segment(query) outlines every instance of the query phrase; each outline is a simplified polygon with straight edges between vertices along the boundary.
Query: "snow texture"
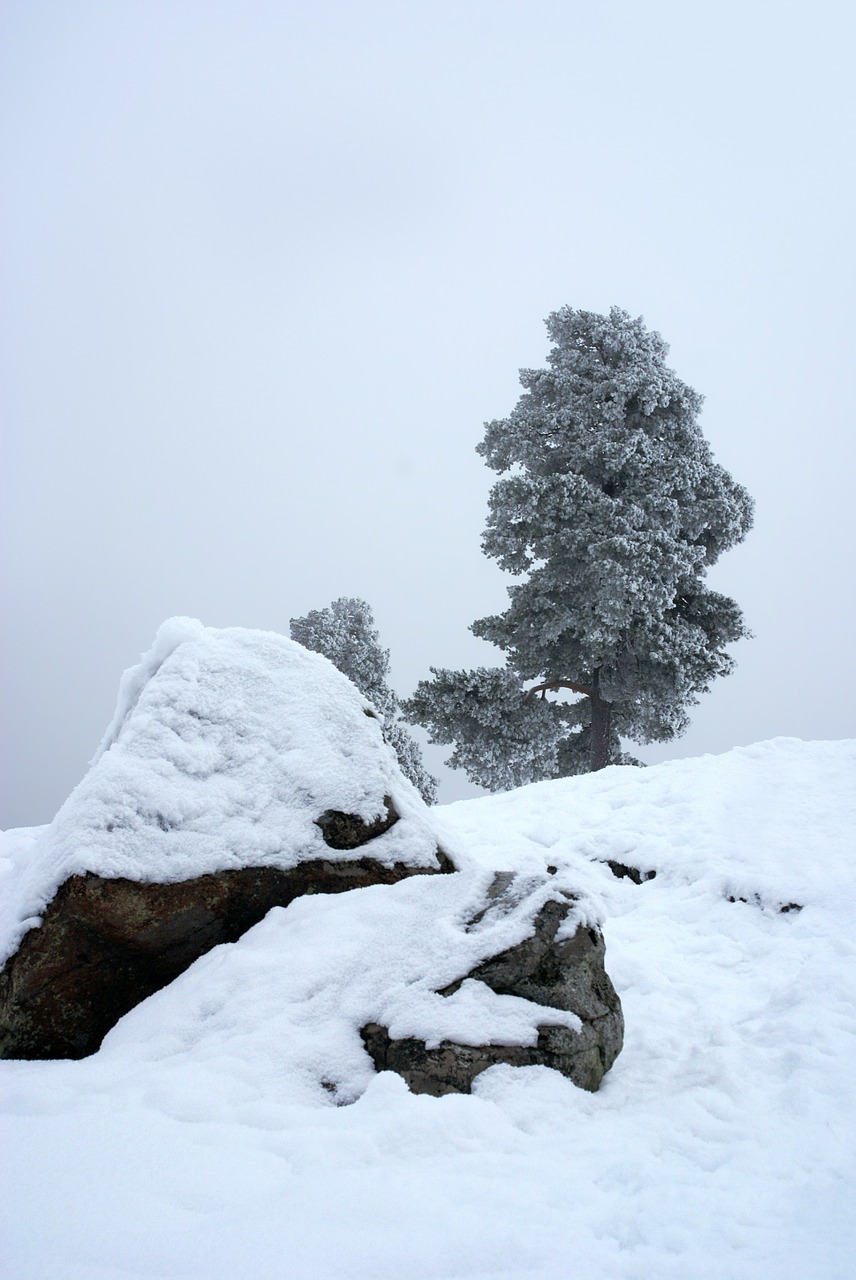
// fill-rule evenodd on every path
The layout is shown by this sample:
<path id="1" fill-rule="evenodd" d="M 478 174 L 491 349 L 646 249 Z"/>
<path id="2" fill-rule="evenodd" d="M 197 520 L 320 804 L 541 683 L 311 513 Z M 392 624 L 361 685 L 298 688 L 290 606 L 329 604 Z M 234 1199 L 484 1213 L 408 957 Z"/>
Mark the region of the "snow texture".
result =
<path id="1" fill-rule="evenodd" d="M 370 822 L 385 813 L 384 797 L 389 795 L 401 820 L 371 844 L 371 856 L 385 865 L 435 866 L 436 845 L 419 792 L 404 778 L 369 703 L 328 660 L 277 634 L 239 629 L 213 630 L 192 619 L 173 618 L 161 627 L 151 649 L 122 678 L 116 712 L 88 773 L 32 847 L 13 850 L 0 912 L 0 964 L 12 953 L 66 878 L 87 872 L 142 881 L 173 882 L 237 867 L 290 867 L 308 858 L 349 859 L 352 851 L 336 852 L 325 844 L 315 820 L 328 809 L 353 813 Z"/>
<path id="2" fill-rule="evenodd" d="M 437 780 L 425 770 L 419 747 L 399 718 L 399 699 L 389 684 L 390 666 L 389 650 L 382 647 L 371 609 L 366 601 L 355 597 L 340 597 L 329 606 L 290 621 L 291 638 L 314 652 L 322 653 L 362 692 L 382 718 L 385 738 L 393 746 L 403 773 L 416 786 L 426 803 L 436 803 Z"/>
<path id="3" fill-rule="evenodd" d="M 8 1274 L 35 1280 L 231 1280 L 242 1273 L 275 1280 L 559 1280 L 582 1274 L 613 1280 L 850 1280 L 853 1274 L 856 1089 L 856 744 L 779 740 L 713 757 L 550 782 L 429 811 L 436 836 L 464 871 L 298 901 L 276 910 L 235 944 L 219 947 L 119 1022 L 95 1056 L 79 1062 L 0 1062 L 0 1143 L 6 1154 L 1 1226 Z M 532 1011 L 469 983 L 445 1001 L 428 988 L 464 960 L 517 935 L 550 883 L 574 886 L 604 919 L 608 969 L 625 1005 L 626 1046 L 597 1094 L 587 1094 L 546 1068 L 492 1068 L 477 1079 L 474 1096 L 415 1097 L 396 1075 L 374 1075 L 357 1030 L 369 1018 L 388 1022 L 393 1035 L 451 1033 L 523 1037 Z M 508 895 L 476 924 L 472 912 L 498 867 L 516 873 Z M 658 872 L 641 886 L 614 876 L 605 860 Z M 12 844 L 37 856 L 31 833 L 10 833 Z"/>

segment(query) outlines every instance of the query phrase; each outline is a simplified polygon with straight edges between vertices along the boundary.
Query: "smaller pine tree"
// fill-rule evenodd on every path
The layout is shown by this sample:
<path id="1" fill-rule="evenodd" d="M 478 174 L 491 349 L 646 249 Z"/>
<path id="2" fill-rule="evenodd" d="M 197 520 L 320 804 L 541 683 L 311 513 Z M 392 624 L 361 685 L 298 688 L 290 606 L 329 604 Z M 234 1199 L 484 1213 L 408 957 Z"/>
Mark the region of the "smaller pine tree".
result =
<path id="1" fill-rule="evenodd" d="M 396 752 L 402 772 L 417 787 L 427 804 L 436 803 L 437 781 L 424 767 L 419 746 L 399 717 L 399 700 L 389 684 L 389 650 L 382 648 L 370 606 L 360 598 L 341 597 L 322 610 L 312 610 L 306 616 L 290 619 L 290 635 L 293 640 L 329 659 L 373 705 L 382 718 L 384 737 Z"/>

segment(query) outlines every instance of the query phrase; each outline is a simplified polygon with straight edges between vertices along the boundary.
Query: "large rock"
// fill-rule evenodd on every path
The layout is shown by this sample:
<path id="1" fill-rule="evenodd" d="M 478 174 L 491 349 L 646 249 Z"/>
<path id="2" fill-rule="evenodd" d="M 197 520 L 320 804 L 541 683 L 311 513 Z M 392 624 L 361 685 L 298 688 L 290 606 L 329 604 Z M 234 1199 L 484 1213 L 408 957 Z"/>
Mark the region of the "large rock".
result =
<path id="1" fill-rule="evenodd" d="M 117 712 L 92 768 L 42 836 L 16 859 L 0 918 L 0 1057 L 82 1057 L 95 1051 L 108 1029 L 128 1010 L 174 978 L 213 946 L 236 939 L 275 906 L 285 906 L 300 894 L 327 893 L 455 869 L 438 848 L 421 797 L 402 774 L 372 707 L 327 660 L 278 635 L 238 630 L 215 631 L 179 618 L 161 628 L 152 650 L 123 678 Z"/>
<path id="2" fill-rule="evenodd" d="M 94 1052 L 122 1015 L 176 979 L 185 984 L 214 981 L 211 969 L 183 972 L 218 943 L 240 943 L 212 972 L 223 974 L 249 957 L 248 981 L 232 997 L 251 1014 L 250 988 L 259 978 L 258 934 L 241 937 L 256 924 L 269 945 L 266 1020 L 282 1017 L 284 1038 L 307 1037 L 313 1016 L 290 1017 L 296 992 L 327 990 L 331 1008 L 349 1007 L 340 1020 L 338 1047 L 326 1065 L 327 1022 L 298 1074 L 319 1071 L 319 1088 L 345 1102 L 356 1097 L 370 1065 L 352 1030 L 362 1026 L 363 1042 L 376 1068 L 396 1070 L 420 1093 L 468 1092 L 477 1073 L 495 1063 L 553 1066 L 583 1088 L 595 1090 L 622 1045 L 621 1006 L 606 974 L 596 900 L 579 887 L 580 868 L 495 874 L 456 846 L 454 863 L 440 849 L 431 813 L 401 771 L 375 710 L 327 660 L 280 636 L 238 630 L 212 631 L 185 619 L 162 627 L 151 651 L 123 678 L 116 715 L 90 771 L 46 830 L 14 848 L 0 909 L 0 1057 L 79 1058 Z M 333 895 L 373 886 L 391 887 L 315 907 L 268 914 L 308 895 Z M 181 1021 L 209 1002 L 182 1004 L 165 1001 Z M 283 968 L 305 974 L 288 998 Z M 257 1034 L 248 1020 L 244 1036 L 250 1054 Z M 288 941 L 293 928 L 304 952 Z"/>
<path id="3" fill-rule="evenodd" d="M 557 937 L 574 899 L 548 900 L 534 918 L 532 934 L 519 943 L 489 958 L 438 992 L 449 997 L 468 979 L 482 982 L 498 995 L 522 997 L 544 1008 L 544 1025 L 539 1025 L 536 1045 L 489 1043 L 476 1045 L 459 1043 L 446 1039 L 430 1047 L 416 1036 L 393 1039 L 384 1025 L 370 1022 L 361 1029 L 362 1039 L 377 1069 L 396 1071 L 414 1092 L 435 1095 L 470 1091 L 474 1078 L 487 1068 L 500 1063 L 521 1066 L 541 1065 L 556 1069 L 583 1089 L 595 1091 L 623 1045 L 623 1016 L 620 1001 L 604 967 L 604 941 L 599 929 L 580 923 L 569 937 Z M 565 1010 L 578 1016 L 578 1028 L 550 1025 L 549 1009 Z"/>

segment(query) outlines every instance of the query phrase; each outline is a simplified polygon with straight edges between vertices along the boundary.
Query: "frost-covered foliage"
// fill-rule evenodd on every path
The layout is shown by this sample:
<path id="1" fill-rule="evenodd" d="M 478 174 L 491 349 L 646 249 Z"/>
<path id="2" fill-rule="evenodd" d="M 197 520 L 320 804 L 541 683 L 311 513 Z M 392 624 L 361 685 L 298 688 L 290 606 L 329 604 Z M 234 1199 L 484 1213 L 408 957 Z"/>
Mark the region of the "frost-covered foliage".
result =
<path id="1" fill-rule="evenodd" d="M 405 711 L 413 720 L 430 726 L 436 741 L 455 741 L 454 750 L 447 763 L 453 767 L 463 769 L 474 782 L 492 791 L 506 790 L 555 775 L 555 761 L 563 726 L 550 707 L 540 701 L 531 707 L 525 705 L 520 681 L 511 670 L 485 667 L 466 672 L 431 668 L 433 680 L 420 682 L 413 697 L 403 703 Z"/>
<path id="2" fill-rule="evenodd" d="M 665 364 L 668 348 L 661 336 L 616 307 L 606 316 L 564 308 L 547 318 L 552 343 L 547 369 L 520 371 L 524 393 L 509 418 L 489 422 L 478 451 L 501 477 L 491 490 L 483 548 L 503 569 L 526 580 L 509 588 L 510 606 L 504 613 L 474 622 L 472 631 L 506 652 L 509 678 L 575 688 L 585 699 L 574 709 L 552 702 L 552 726 L 539 698 L 526 703 L 545 728 L 538 752 L 546 779 L 621 761 L 618 735 L 642 742 L 672 739 L 688 726 L 687 710 L 715 677 L 730 673 L 734 662 L 724 646 L 748 634 L 738 605 L 703 584 L 707 569 L 752 526 L 752 499 L 714 459 L 697 422 L 703 400 Z M 476 766 L 482 777 L 500 777 L 496 761 L 506 741 L 513 751 L 516 731 L 497 736 L 490 709 L 475 712 L 466 698 L 449 693 L 487 685 L 472 672 L 444 673 L 433 682 L 422 682 L 406 711 L 440 742 L 470 743 L 458 760 L 478 756 L 477 720 L 482 723 L 481 749 L 490 762 Z"/>
<path id="3" fill-rule="evenodd" d="M 587 702 L 549 702 L 541 696 L 527 702 L 523 681 L 509 668 L 481 668 L 465 671 L 431 668 L 433 680 L 421 682 L 412 698 L 403 703 L 405 711 L 416 722 L 430 724 L 436 740 L 456 743 L 447 764 L 465 771 L 473 782 L 491 791 L 501 791 L 539 781 L 575 775 L 589 771 L 591 752 L 590 712 Z M 609 763 L 639 766 L 640 762 L 622 750 L 618 735 L 613 728 L 609 740 Z"/>
<path id="4" fill-rule="evenodd" d="M 396 752 L 402 771 L 418 789 L 428 805 L 436 802 L 437 780 L 425 770 L 418 744 L 398 717 L 399 705 L 397 696 L 389 685 L 389 650 L 382 648 L 370 605 L 360 598 L 341 597 L 322 610 L 311 610 L 306 616 L 290 620 L 290 637 L 305 647 L 326 657 L 342 672 L 373 705 L 383 718 L 385 738 Z"/>

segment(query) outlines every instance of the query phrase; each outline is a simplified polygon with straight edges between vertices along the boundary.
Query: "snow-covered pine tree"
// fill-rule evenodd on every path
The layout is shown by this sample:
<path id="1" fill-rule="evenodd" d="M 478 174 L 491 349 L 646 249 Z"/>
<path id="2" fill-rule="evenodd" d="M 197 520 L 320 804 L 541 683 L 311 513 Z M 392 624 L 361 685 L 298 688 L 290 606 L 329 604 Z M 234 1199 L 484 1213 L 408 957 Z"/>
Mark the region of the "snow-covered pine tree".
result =
<path id="1" fill-rule="evenodd" d="M 508 665 L 504 673 L 436 671 L 403 706 L 409 720 L 427 726 L 434 741 L 457 743 L 453 758 L 476 781 L 493 789 L 539 778 L 564 776 L 621 762 L 619 735 L 640 742 L 670 739 L 686 730 L 689 708 L 715 677 L 730 673 L 734 663 L 724 646 L 748 634 L 738 605 L 704 585 L 705 572 L 727 548 L 742 540 L 752 524 L 752 499 L 713 458 L 697 421 L 703 400 L 666 365 L 668 347 L 658 334 L 616 307 L 606 316 L 564 307 L 546 320 L 552 343 L 547 369 L 520 371 L 524 393 L 509 418 L 488 423 L 478 451 L 501 477 L 491 491 L 483 548 L 503 569 L 527 579 L 509 588 L 510 606 L 504 613 L 474 622 L 472 632 L 505 650 Z M 561 689 L 580 696 L 575 704 L 546 698 Z M 524 709 L 538 717 L 521 735 Z"/>
<path id="2" fill-rule="evenodd" d="M 326 656 L 360 691 L 382 716 L 384 736 L 396 752 L 402 771 L 418 789 L 428 805 L 436 802 L 437 780 L 424 769 L 419 747 L 405 725 L 400 721 L 398 698 L 389 685 L 389 650 L 382 648 L 370 606 L 363 599 L 341 597 L 325 609 L 310 611 L 306 616 L 290 620 L 290 637 L 305 647 Z"/>

